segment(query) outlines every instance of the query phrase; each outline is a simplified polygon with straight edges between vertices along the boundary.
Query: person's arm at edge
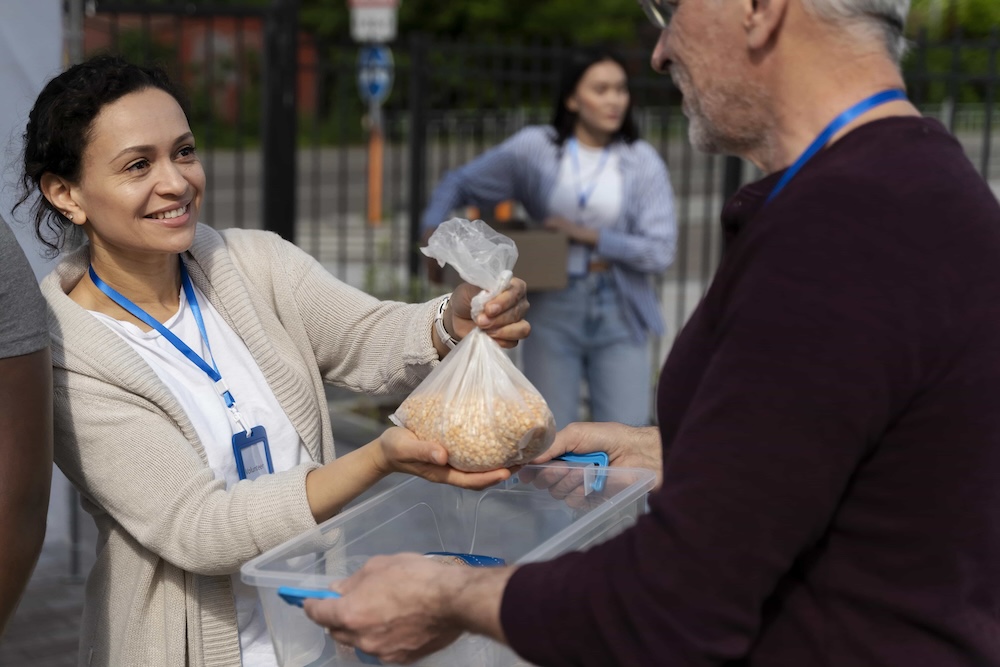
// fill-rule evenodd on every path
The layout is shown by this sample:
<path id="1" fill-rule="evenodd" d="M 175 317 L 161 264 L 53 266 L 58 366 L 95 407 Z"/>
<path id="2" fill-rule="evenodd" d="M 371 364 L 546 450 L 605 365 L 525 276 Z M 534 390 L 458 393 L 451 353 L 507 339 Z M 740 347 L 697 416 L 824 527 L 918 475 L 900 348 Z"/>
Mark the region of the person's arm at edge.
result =
<path id="1" fill-rule="evenodd" d="M 1 636 L 21 597 L 39 556 L 44 538 L 52 472 L 53 442 L 52 411 L 52 369 L 49 347 L 29 354 L 0 359 L 0 441 L 0 457 L 3 461 L 0 471 L 0 544 L 5 545 L 0 551 L 0 632 Z"/>

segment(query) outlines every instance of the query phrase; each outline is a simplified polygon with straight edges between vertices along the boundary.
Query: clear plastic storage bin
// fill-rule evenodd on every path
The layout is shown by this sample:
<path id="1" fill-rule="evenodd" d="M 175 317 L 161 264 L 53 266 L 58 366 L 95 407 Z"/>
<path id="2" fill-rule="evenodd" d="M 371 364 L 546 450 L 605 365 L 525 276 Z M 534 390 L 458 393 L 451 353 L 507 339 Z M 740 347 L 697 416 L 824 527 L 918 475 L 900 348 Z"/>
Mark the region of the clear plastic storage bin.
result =
<path id="1" fill-rule="evenodd" d="M 646 470 L 603 468 L 558 462 L 541 466 L 527 466 L 510 480 L 482 491 L 472 491 L 412 478 L 336 516 L 313 529 L 246 563 L 241 570 L 242 581 L 256 587 L 281 667 L 317 667 L 378 664 L 373 658 L 342 646 L 338 647 L 325 631 L 311 622 L 299 607 L 286 603 L 277 593 L 279 586 L 326 590 L 334 582 L 355 572 L 371 556 L 404 552 L 450 552 L 490 556 L 511 564 L 545 560 L 569 551 L 582 550 L 611 537 L 633 525 L 646 508 L 645 494 L 654 486 L 655 474 Z M 525 664 L 512 651 L 480 636 L 464 635 L 451 646 L 420 661 L 417 665 L 441 667 L 512 667 Z M 567 467 L 589 493 L 571 503 L 553 498 L 548 490 L 523 481 L 534 473 L 553 466 Z"/>

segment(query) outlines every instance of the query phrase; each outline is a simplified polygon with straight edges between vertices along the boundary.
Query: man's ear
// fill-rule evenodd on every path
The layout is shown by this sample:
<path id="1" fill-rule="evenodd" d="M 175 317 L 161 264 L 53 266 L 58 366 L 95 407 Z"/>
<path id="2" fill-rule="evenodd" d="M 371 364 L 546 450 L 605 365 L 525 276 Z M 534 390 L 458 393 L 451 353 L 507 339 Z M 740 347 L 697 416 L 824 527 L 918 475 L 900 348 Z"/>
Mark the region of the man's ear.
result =
<path id="1" fill-rule="evenodd" d="M 758 50 L 764 48 L 776 38 L 784 21 L 790 0 L 744 0 L 746 11 L 744 19 L 744 27 L 747 37 L 747 46 L 752 50 Z"/>
<path id="2" fill-rule="evenodd" d="M 40 189 L 43 196 L 58 210 L 74 224 L 81 225 L 86 222 L 86 213 L 76 200 L 74 186 L 64 178 L 48 172 L 42 175 L 40 182 Z"/>

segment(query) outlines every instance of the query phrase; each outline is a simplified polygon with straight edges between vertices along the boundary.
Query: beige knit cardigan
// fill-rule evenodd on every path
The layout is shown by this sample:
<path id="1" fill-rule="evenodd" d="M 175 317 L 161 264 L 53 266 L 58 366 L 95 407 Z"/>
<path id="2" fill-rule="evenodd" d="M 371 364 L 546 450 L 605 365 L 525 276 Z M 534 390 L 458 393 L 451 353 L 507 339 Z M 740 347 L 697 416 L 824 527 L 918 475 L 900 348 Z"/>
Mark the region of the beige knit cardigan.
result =
<path id="1" fill-rule="evenodd" d="M 228 230 L 221 233 L 199 225 L 193 247 L 184 255 L 192 280 L 244 341 L 314 462 L 227 488 L 214 476 L 191 422 L 167 387 L 128 343 L 66 296 L 89 266 L 87 246 L 69 255 L 42 283 L 49 309 L 55 388 L 55 462 L 82 494 L 84 508 L 94 517 L 99 533 L 97 561 L 87 580 L 79 659 L 81 665 L 136 667 L 240 667 L 240 649 L 230 578 L 247 560 L 316 525 L 305 497 L 304 478 L 309 471 L 333 459 L 334 449 L 323 382 L 373 394 L 414 388 L 438 359 L 431 338 L 434 304 L 405 304 L 379 301 L 334 279 L 312 257 L 275 235 L 260 231 Z"/>

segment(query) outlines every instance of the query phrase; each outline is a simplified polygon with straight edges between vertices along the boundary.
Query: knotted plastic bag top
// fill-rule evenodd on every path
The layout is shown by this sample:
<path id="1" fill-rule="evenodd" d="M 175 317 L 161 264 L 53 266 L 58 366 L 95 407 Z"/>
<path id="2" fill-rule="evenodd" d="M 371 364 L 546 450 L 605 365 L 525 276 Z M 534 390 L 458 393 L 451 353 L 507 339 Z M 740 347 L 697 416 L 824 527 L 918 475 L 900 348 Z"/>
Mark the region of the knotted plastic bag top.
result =
<path id="1" fill-rule="evenodd" d="M 486 292 L 475 297 L 472 304 L 473 319 L 481 313 L 483 305 L 508 286 L 518 255 L 516 244 L 509 238 L 498 232 L 481 220 L 470 221 L 459 218 L 453 218 L 442 223 L 431 236 L 426 247 L 420 249 L 424 254 L 438 261 L 440 267 L 450 263 L 464 281 L 479 287 Z"/>

